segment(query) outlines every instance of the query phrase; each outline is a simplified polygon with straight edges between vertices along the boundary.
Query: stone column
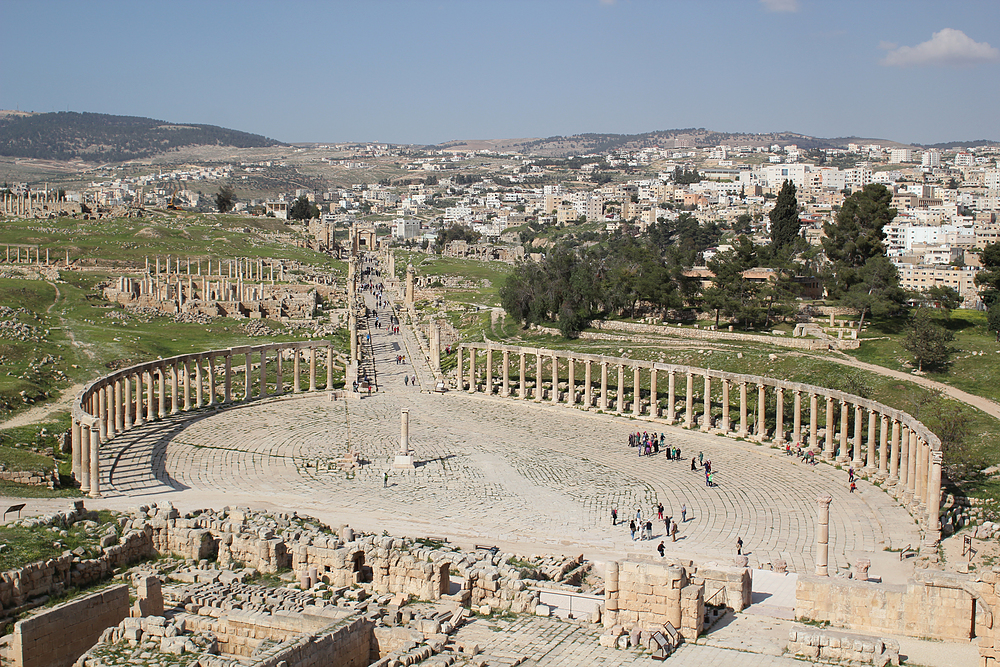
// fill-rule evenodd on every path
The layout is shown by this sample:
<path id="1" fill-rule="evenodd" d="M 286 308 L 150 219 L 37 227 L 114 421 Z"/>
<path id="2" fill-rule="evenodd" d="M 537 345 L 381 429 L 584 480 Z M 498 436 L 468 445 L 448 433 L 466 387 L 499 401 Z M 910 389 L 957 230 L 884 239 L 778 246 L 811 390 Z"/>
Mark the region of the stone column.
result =
<path id="1" fill-rule="evenodd" d="M 917 486 L 916 481 L 919 463 L 920 454 L 918 448 L 918 441 L 916 432 L 912 429 L 908 429 L 908 463 L 907 486 L 907 494 L 911 501 L 915 501 L 919 504 L 920 498 L 915 495 Z"/>
<path id="2" fill-rule="evenodd" d="M 527 397 L 526 378 L 526 356 L 524 352 L 520 350 L 519 355 L 519 377 L 518 398 L 524 401 Z"/>
<path id="3" fill-rule="evenodd" d="M 441 369 L 440 360 L 440 328 L 436 319 L 430 322 L 430 358 L 432 371 L 439 373 Z"/>
<path id="4" fill-rule="evenodd" d="M 97 432 L 100 441 L 105 441 L 108 439 L 107 418 L 108 410 L 106 392 L 106 387 L 101 387 L 97 390 L 98 408 L 98 420 L 99 420 Z"/>
<path id="5" fill-rule="evenodd" d="M 507 398 L 510 394 L 510 379 L 509 366 L 510 362 L 509 355 L 509 350 L 504 349 L 502 355 L 503 370 L 502 373 L 502 386 L 501 395 Z"/>
<path id="6" fill-rule="evenodd" d="M 927 487 L 926 514 L 925 545 L 931 547 L 936 547 L 940 540 L 940 505 L 942 454 L 939 450 L 930 452 Z"/>
<path id="7" fill-rule="evenodd" d="M 866 468 L 870 473 L 874 473 L 878 469 L 877 452 L 877 420 L 875 408 L 869 408 L 868 413 L 868 434 L 866 452 Z"/>
<path id="8" fill-rule="evenodd" d="M 309 391 L 314 392 L 317 388 L 316 375 L 317 377 L 317 368 L 316 347 L 310 347 L 309 366 Z M 261 386 L 261 393 L 263 397 L 266 393 L 266 386 Z M 264 371 L 262 371 L 262 378 L 264 375 Z"/>
<path id="9" fill-rule="evenodd" d="M 740 424 L 738 433 L 738 437 L 746 437 L 748 433 L 748 424 L 747 415 L 748 411 L 747 406 L 747 385 L 746 381 L 740 381 Z"/>
<path id="10" fill-rule="evenodd" d="M 914 432 L 911 436 L 916 439 L 917 463 L 915 473 L 915 477 L 914 500 L 918 509 L 926 509 L 927 469 L 929 448 L 925 442 Z"/>
<path id="11" fill-rule="evenodd" d="M 704 376 L 703 416 L 700 430 L 703 432 L 708 432 L 711 428 L 711 379 L 707 372 Z"/>
<path id="12" fill-rule="evenodd" d="M 818 396 L 814 393 L 810 392 L 810 416 L 809 439 L 809 448 L 815 451 L 818 443 L 817 433 L 818 427 Z"/>
<path id="13" fill-rule="evenodd" d="M 673 424 L 675 420 L 676 393 L 675 389 L 676 379 L 676 371 L 672 369 L 668 371 L 668 396 L 667 417 L 667 421 L 669 424 Z"/>
<path id="14" fill-rule="evenodd" d="M 897 484 L 899 480 L 900 444 L 900 423 L 898 419 L 893 418 L 892 423 L 891 450 L 889 466 L 889 484 Z"/>
<path id="15" fill-rule="evenodd" d="M 225 359 L 224 378 L 224 403 L 230 403 L 232 400 L 232 358 L 231 354 L 226 354 L 224 358 Z"/>
<path id="16" fill-rule="evenodd" d="M 475 347 L 468 348 L 469 354 L 469 387 L 468 389 L 469 393 L 475 393 L 477 389 L 476 384 L 477 384 L 476 375 L 476 359 L 478 351 Z M 541 365 L 540 356 L 539 357 L 539 370 Z"/>
<path id="17" fill-rule="evenodd" d="M 91 429 L 90 454 L 90 483 L 89 496 L 92 498 L 100 498 L 100 464 L 99 460 L 100 452 L 100 443 L 98 435 Z"/>
<path id="18" fill-rule="evenodd" d="M 616 404 L 616 411 L 619 415 L 624 413 L 624 364 L 618 362 L 617 367 L 617 381 Z"/>
<path id="19" fill-rule="evenodd" d="M 301 390 L 300 369 L 300 351 L 298 347 L 294 347 L 293 350 L 294 355 L 293 360 L 293 392 L 298 394 Z"/>
<path id="20" fill-rule="evenodd" d="M 728 435 L 731 429 L 730 420 L 730 381 L 727 379 L 723 379 L 722 383 L 722 420 L 721 427 L 722 431 Z"/>
<path id="21" fill-rule="evenodd" d="M 863 411 L 860 405 L 855 404 L 854 409 L 854 435 L 852 449 L 852 459 L 851 464 L 857 474 L 864 465 L 864 461 L 862 457 L 862 447 L 863 441 L 862 437 L 863 425 Z"/>
<path id="22" fill-rule="evenodd" d="M 765 440 L 766 430 L 765 424 L 766 400 L 766 385 L 763 383 L 758 383 L 758 389 L 757 412 L 757 417 L 756 436 L 761 443 Z"/>
<path id="23" fill-rule="evenodd" d="M 178 367 L 178 363 L 175 361 L 169 364 L 170 370 L 171 394 L 171 414 L 177 414 L 179 410 Z"/>
<path id="24" fill-rule="evenodd" d="M 244 394 L 243 401 L 249 401 L 252 397 L 252 357 L 250 352 L 245 352 L 245 373 L 244 371 L 245 382 Z"/>
<path id="25" fill-rule="evenodd" d="M 587 411 L 593 408 L 592 384 L 592 361 L 588 359 L 585 362 L 585 377 L 584 400 Z"/>
<path id="26" fill-rule="evenodd" d="M 122 392 L 124 404 L 123 409 L 123 426 L 124 430 L 130 430 L 133 426 L 133 418 L 134 406 L 132 392 L 132 385 L 131 376 L 127 375 L 122 378 Z"/>
<path id="27" fill-rule="evenodd" d="M 149 367 L 146 371 L 147 394 L 146 411 L 146 420 L 149 422 L 153 422 L 159 414 L 155 412 L 154 400 L 155 402 L 154 381 L 154 376 L 155 368 Z"/>
<path id="28" fill-rule="evenodd" d="M 204 396 L 203 387 L 204 381 L 202 373 L 202 360 L 201 356 L 194 357 L 195 371 L 195 408 L 201 408 L 204 404 Z"/>
<path id="29" fill-rule="evenodd" d="M 912 456 L 910 449 L 909 427 L 901 422 L 900 429 L 899 482 L 895 490 L 895 497 L 901 500 L 903 505 L 907 504 L 910 498 L 907 493 L 908 489 L 909 475 L 909 465 Z"/>
<path id="30" fill-rule="evenodd" d="M 89 494 L 90 488 L 90 454 L 95 431 L 91 426 L 81 423 L 81 440 L 79 477 L 80 483 L 80 490 L 82 493 Z"/>
<path id="31" fill-rule="evenodd" d="M 166 417 L 168 413 L 166 405 L 166 381 L 167 367 L 165 363 L 158 366 L 158 418 L 162 419 Z"/>
<path id="32" fill-rule="evenodd" d="M 657 385 L 657 370 L 655 367 L 650 369 L 650 416 L 654 418 L 659 417 Z"/>
<path id="33" fill-rule="evenodd" d="M 492 347 L 488 345 L 486 351 L 486 374 L 485 393 L 488 395 L 492 395 L 493 391 L 493 351 Z"/>
<path id="34" fill-rule="evenodd" d="M 552 370 L 552 387 L 551 404 L 557 404 L 559 397 L 558 380 L 558 358 L 554 353 L 551 358 Z"/>
<path id="35" fill-rule="evenodd" d="M 793 432 L 792 436 L 794 444 L 797 446 L 801 446 L 801 390 L 795 389 L 793 397 Z"/>
<path id="36" fill-rule="evenodd" d="M 189 411 L 191 408 L 190 382 L 191 378 L 191 363 L 190 359 L 186 359 L 181 363 L 184 370 L 183 385 L 183 406 L 184 411 Z"/>
<path id="37" fill-rule="evenodd" d="M 640 368 L 637 364 L 633 368 L 633 405 L 632 414 L 635 416 L 641 416 L 641 401 Z"/>
<path id="38" fill-rule="evenodd" d="M 328 345 L 327 350 L 327 364 L 326 369 L 327 373 L 325 389 L 329 391 L 333 389 L 333 376 L 335 356 L 335 350 L 332 345 Z M 440 374 L 440 361 L 438 358 L 438 364 L 435 370 Z"/>
<path id="39" fill-rule="evenodd" d="M 541 352 L 539 350 L 536 354 L 536 381 L 535 394 L 534 398 L 535 402 L 540 402 L 542 398 L 543 368 L 543 360 Z"/>
<path id="40" fill-rule="evenodd" d="M 266 349 L 260 351 L 260 390 L 259 397 L 264 398 L 268 395 L 267 388 L 267 354 Z"/>
<path id="41" fill-rule="evenodd" d="M 576 380 L 575 375 L 575 359 L 571 356 L 567 356 L 567 361 L 568 381 L 567 404 L 574 407 L 576 404 L 575 389 Z"/>
<path id="42" fill-rule="evenodd" d="M 107 430 L 108 439 L 111 439 L 121 432 L 122 428 L 121 411 L 121 389 L 119 380 L 115 379 L 107 386 L 108 423 Z"/>
<path id="43" fill-rule="evenodd" d="M 74 418 L 71 423 L 71 440 L 72 444 L 71 457 L 71 474 L 73 479 L 79 483 L 81 479 L 81 464 L 82 442 L 82 426 L 78 419 Z"/>
<path id="44" fill-rule="evenodd" d="M 830 396 L 826 396 L 826 436 L 824 442 L 824 448 L 823 457 L 827 460 L 833 460 L 835 455 L 835 437 L 834 414 L 834 399 Z"/>
<path id="45" fill-rule="evenodd" d="M 688 371 L 686 375 L 686 386 L 685 409 L 685 414 L 684 427 L 688 429 L 692 428 L 694 423 L 693 396 L 693 375 L 691 371 Z"/>
<path id="46" fill-rule="evenodd" d="M 607 361 L 601 360 L 601 392 L 599 402 L 599 408 L 605 412 L 608 408 L 607 394 L 608 376 Z"/>
<path id="47" fill-rule="evenodd" d="M 460 345 L 457 350 L 456 367 L 457 371 L 456 375 L 457 381 L 457 390 L 460 391 L 464 390 L 464 370 L 463 349 Z M 523 378 L 522 380 L 522 386 L 523 384 Z"/>
<path id="48" fill-rule="evenodd" d="M 888 477 L 888 442 L 889 420 L 888 415 L 880 414 L 880 423 L 881 421 L 878 468 L 878 475 L 879 479 L 884 479 Z"/>
<path id="49" fill-rule="evenodd" d="M 784 436 L 783 396 L 783 388 L 779 386 L 775 389 L 776 401 L 776 414 L 775 412 L 776 422 L 775 433 L 772 441 L 775 445 L 779 446 L 783 445 L 785 441 Z"/>
<path id="50" fill-rule="evenodd" d="M 829 576 L 828 560 L 829 542 L 829 508 L 832 498 L 828 493 L 824 493 L 817 496 L 818 508 L 817 545 L 816 565 L 815 576 Z"/>
<path id="51" fill-rule="evenodd" d="M 837 459 L 840 462 L 847 462 L 849 459 L 848 452 L 849 416 L 848 403 L 842 399 L 840 403 L 841 412 L 840 441 Z"/>

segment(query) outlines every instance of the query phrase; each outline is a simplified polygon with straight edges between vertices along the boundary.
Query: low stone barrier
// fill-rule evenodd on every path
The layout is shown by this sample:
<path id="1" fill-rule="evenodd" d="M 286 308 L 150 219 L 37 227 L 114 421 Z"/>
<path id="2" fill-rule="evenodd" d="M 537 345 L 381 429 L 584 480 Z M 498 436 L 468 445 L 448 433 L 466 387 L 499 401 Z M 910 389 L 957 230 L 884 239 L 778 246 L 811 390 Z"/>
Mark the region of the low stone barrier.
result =
<path id="1" fill-rule="evenodd" d="M 822 631 L 813 632 L 801 630 L 790 630 L 787 650 L 796 656 L 825 662 L 834 661 L 856 664 L 871 664 L 883 667 L 887 664 L 899 665 L 899 643 L 891 639 L 882 639 L 874 637 Z"/>
<path id="2" fill-rule="evenodd" d="M 60 605 L 42 614 L 15 623 L 10 655 L 12 667 L 68 667 L 97 641 L 106 628 L 117 624 L 129 615 L 129 599 L 128 586 L 123 583 Z"/>

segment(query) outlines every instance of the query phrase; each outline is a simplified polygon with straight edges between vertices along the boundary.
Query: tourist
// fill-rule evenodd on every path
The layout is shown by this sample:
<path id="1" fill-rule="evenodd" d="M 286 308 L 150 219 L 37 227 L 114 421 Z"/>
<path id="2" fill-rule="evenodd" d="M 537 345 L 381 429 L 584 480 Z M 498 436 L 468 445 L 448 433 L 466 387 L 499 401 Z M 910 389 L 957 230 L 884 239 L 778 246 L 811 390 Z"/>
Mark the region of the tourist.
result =
<path id="1" fill-rule="evenodd" d="M 855 473 L 853 467 L 850 467 L 848 471 L 849 479 L 849 483 L 853 483 L 855 479 Z"/>
<path id="2" fill-rule="evenodd" d="M 670 532 L 670 526 L 673 518 L 668 516 L 664 518 L 665 534 L 669 534 Z"/>
<path id="3" fill-rule="evenodd" d="M 707 487 L 710 486 L 710 474 L 706 469 L 705 474 L 705 482 Z"/>
<path id="4" fill-rule="evenodd" d="M 652 527 L 652 522 L 648 519 L 645 525 L 646 535 L 647 535 L 646 539 L 653 540 Z"/>
<path id="5" fill-rule="evenodd" d="M 715 486 L 714 481 L 714 472 L 709 472 L 708 475 L 708 485 L 709 487 L 713 487 Z"/>
<path id="6" fill-rule="evenodd" d="M 613 526 L 617 525 L 617 508 L 613 507 L 611 511 L 611 515 L 613 522 Z"/>
<path id="7" fill-rule="evenodd" d="M 388 471 L 384 472 L 383 483 L 383 487 L 385 488 L 387 487 L 388 475 Z"/>
<path id="8" fill-rule="evenodd" d="M 407 387 L 409 384 L 409 377 L 408 375 L 404 375 L 404 383 Z"/>
<path id="9" fill-rule="evenodd" d="M 686 508 L 686 504 L 682 504 L 681 510 L 682 522 L 686 522 L 686 512 L 687 512 Z"/>
<path id="10" fill-rule="evenodd" d="M 662 504 L 663 503 L 658 503 L 657 507 L 658 519 L 662 520 L 663 518 L 663 514 L 664 508 Z"/>
<path id="11" fill-rule="evenodd" d="M 743 542 L 741 537 L 738 537 L 736 544 L 737 555 L 742 555 Z"/>
<path id="12" fill-rule="evenodd" d="M 675 522 L 672 526 L 671 533 L 672 541 L 676 543 L 676 538 L 678 530 L 677 524 Z"/>
<path id="13" fill-rule="evenodd" d="M 851 481 L 850 486 L 850 492 L 853 493 L 856 491 L 857 487 L 855 482 L 853 481 Z"/>
<path id="14" fill-rule="evenodd" d="M 691 466 L 691 470 L 693 471 L 697 471 L 696 459 L 694 456 L 692 459 Z"/>
<path id="15" fill-rule="evenodd" d="M 411 385 L 415 387 L 417 382 L 417 380 L 415 374 L 411 376 Z"/>
<path id="16" fill-rule="evenodd" d="M 700 465 L 703 461 L 703 453 L 701 452 L 699 452 L 698 457 L 699 463 Z"/>
<path id="17" fill-rule="evenodd" d="M 629 525 L 631 534 L 631 539 L 635 542 L 636 525 L 635 521 L 631 520 Z"/>
<path id="18" fill-rule="evenodd" d="M 657 547 L 657 550 L 661 558 L 664 557 L 665 551 L 664 542 L 661 540 Z"/>

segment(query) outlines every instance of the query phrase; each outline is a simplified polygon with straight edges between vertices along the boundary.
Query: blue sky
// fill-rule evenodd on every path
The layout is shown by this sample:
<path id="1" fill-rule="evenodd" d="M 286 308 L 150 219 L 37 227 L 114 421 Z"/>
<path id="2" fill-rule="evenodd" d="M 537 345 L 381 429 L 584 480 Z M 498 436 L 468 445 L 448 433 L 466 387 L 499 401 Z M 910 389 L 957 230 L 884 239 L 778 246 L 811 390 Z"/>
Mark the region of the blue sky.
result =
<path id="1" fill-rule="evenodd" d="M 403 1 L 313 2 L 297 1 L 105 2 L 6 0 L 3 4 L 4 35 L 0 43 L 0 108 L 36 111 L 87 111 L 213 124 L 262 134 L 284 141 L 371 141 L 433 144 L 447 140 L 553 136 L 587 132 L 630 133 L 689 127 L 738 132 L 792 131 L 826 137 L 853 135 L 922 143 L 1000 137 L 1000 1 L 947 0 L 665 0 Z"/>

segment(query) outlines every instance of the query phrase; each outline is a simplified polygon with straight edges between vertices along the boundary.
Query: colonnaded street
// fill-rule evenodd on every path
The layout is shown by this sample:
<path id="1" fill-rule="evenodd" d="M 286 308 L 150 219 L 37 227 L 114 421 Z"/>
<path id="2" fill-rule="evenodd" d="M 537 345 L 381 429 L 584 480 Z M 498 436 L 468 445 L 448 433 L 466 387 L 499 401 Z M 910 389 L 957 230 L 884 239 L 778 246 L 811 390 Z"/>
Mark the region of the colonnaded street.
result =
<path id="1" fill-rule="evenodd" d="M 847 568 L 860 554 L 873 558 L 873 577 L 890 552 L 921 543 L 915 520 L 879 488 L 860 481 L 857 493 L 849 493 L 846 471 L 827 465 L 810 466 L 776 449 L 650 422 L 507 398 L 455 391 L 436 393 L 426 364 L 409 362 L 422 357 L 410 330 L 392 336 L 383 329 L 371 329 L 378 370 L 378 391 L 367 397 L 333 400 L 327 393 L 297 394 L 178 415 L 134 429 L 112 440 L 102 451 L 102 492 L 106 503 L 170 501 L 185 508 L 230 505 L 268 506 L 309 513 L 333 524 L 347 523 L 363 529 L 394 534 L 441 536 L 465 542 L 504 545 L 527 552 L 535 549 L 594 554 L 652 553 L 662 538 L 669 553 L 730 561 L 740 537 L 753 567 L 784 559 L 792 572 L 812 572 L 816 533 L 817 494 L 831 493 L 830 568 Z M 627 447 L 628 433 L 637 431 L 666 431 L 666 441 L 681 448 L 681 461 L 638 456 L 638 449 Z M 410 442 L 418 466 L 413 470 L 392 470 L 391 463 L 400 446 L 400 408 L 410 408 Z M 632 541 L 626 523 L 639 511 L 653 522 L 653 541 Z M 688 511 L 674 544 L 652 512 L 662 502 L 667 516 L 679 521 L 682 504 Z M 713 463 L 716 487 L 706 487 L 704 473 L 691 470 L 691 457 L 701 453 Z M 363 465 L 352 471 L 342 470 L 335 462 L 350 450 L 357 451 Z M 625 525 L 612 526 L 611 509 L 616 507 Z M 404 382 L 404 375 L 418 377 L 417 388 Z M 398 354 L 407 355 L 405 364 L 396 364 Z"/>

